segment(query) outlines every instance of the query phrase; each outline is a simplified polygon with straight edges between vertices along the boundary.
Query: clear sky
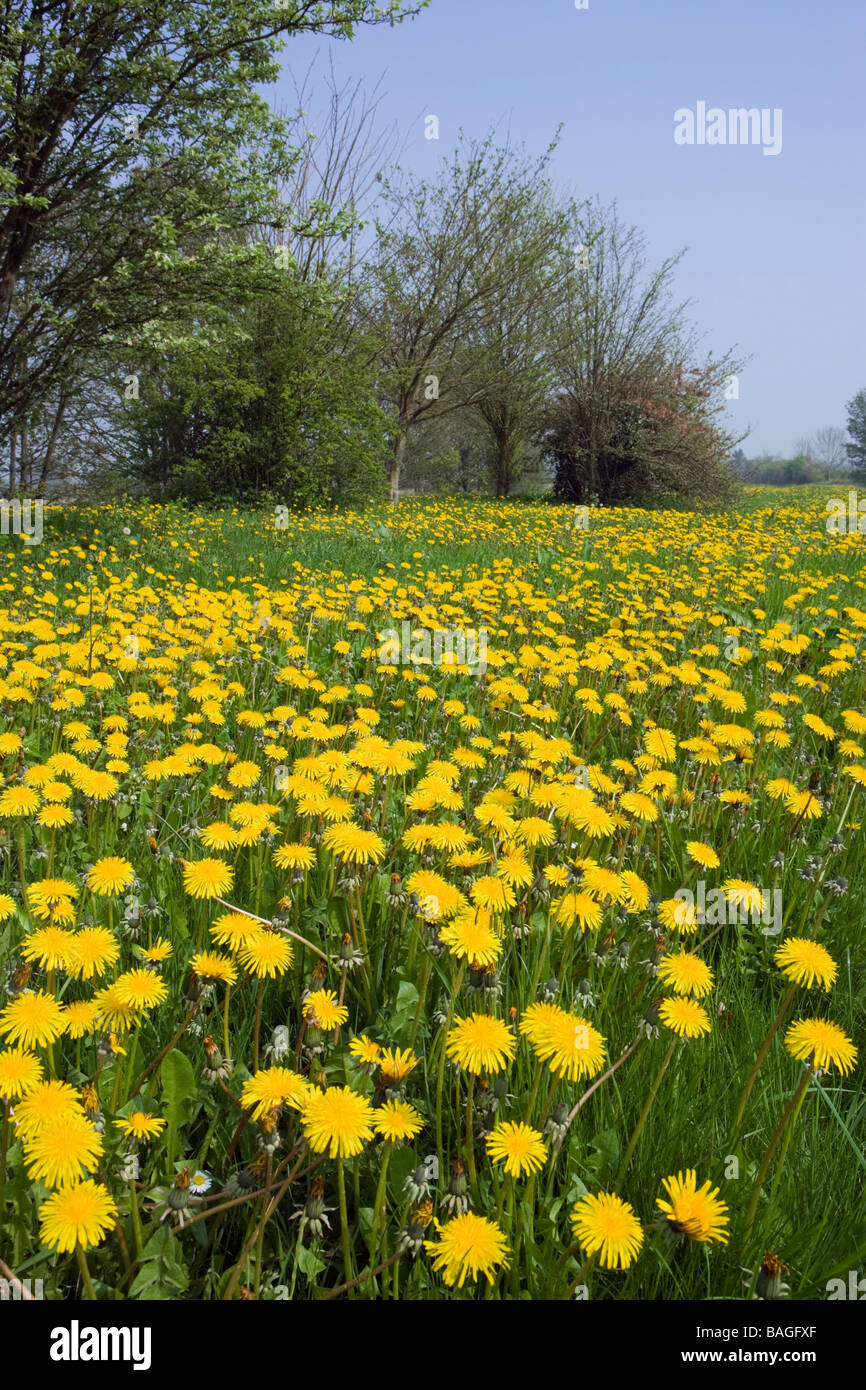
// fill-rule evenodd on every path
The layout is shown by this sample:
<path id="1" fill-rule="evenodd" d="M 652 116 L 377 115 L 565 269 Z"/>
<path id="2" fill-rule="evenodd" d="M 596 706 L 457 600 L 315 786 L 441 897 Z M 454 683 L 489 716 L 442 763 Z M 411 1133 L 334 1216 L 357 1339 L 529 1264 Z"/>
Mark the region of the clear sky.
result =
<path id="1" fill-rule="evenodd" d="M 864 187 L 866 4 L 863 0 L 592 0 L 580 11 L 573 0 L 433 0 L 429 9 L 401 26 L 360 29 L 352 43 L 306 38 L 292 40 L 284 51 L 284 65 L 300 76 L 316 53 L 332 52 L 338 77 L 384 78 L 383 119 L 396 121 L 406 148 L 401 162 L 427 174 L 452 147 L 459 128 L 481 136 L 493 122 L 540 154 L 561 122 L 565 125 L 554 165 L 556 180 L 578 197 L 617 198 L 621 218 L 645 231 L 654 261 L 688 246 L 676 276 L 680 296 L 694 299 L 691 315 L 707 346 L 721 352 L 733 345 L 752 359 L 739 380 L 739 399 L 729 405 L 731 424 L 752 430 L 744 451 L 790 453 L 796 440 L 824 425 L 846 425 L 845 403 L 866 383 L 866 193 Z M 676 144 L 674 112 L 699 106 L 710 108 L 781 109 L 781 152 L 765 155 L 760 144 Z M 439 116 L 440 141 L 424 139 L 425 115 Z M 284 75 L 274 92 L 277 102 L 289 100 L 291 85 Z"/>

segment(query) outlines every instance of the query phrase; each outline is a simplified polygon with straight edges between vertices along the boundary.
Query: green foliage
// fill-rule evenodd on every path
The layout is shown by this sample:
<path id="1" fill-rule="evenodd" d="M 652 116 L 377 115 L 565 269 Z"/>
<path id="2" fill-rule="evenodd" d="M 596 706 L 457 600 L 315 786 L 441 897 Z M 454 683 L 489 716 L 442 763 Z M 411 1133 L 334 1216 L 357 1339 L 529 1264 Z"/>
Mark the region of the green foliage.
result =
<path id="1" fill-rule="evenodd" d="M 344 336 L 336 315 L 337 299 L 334 285 L 304 283 L 291 271 L 263 270 L 260 291 L 254 301 L 234 305 L 232 338 L 165 356 L 157 379 L 145 383 L 140 401 L 129 401 L 126 416 L 130 447 L 130 475 L 162 495 L 200 502 L 268 495 L 278 504 L 301 508 L 374 496 L 383 485 L 388 420 L 376 403 L 367 347 L 362 336 Z"/>
<path id="2" fill-rule="evenodd" d="M 866 388 L 859 391 L 847 405 L 848 415 L 847 427 L 852 440 L 846 446 L 850 463 L 861 470 L 866 469 Z"/>

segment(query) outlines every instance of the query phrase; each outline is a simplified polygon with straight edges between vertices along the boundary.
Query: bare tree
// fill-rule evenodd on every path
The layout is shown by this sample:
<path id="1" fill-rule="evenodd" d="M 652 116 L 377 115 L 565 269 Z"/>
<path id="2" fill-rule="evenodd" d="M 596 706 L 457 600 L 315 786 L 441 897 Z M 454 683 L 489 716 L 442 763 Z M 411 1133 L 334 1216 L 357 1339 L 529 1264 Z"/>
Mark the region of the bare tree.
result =
<path id="1" fill-rule="evenodd" d="M 383 171 L 399 157 L 397 124 L 381 125 L 382 77 L 368 92 L 362 79 L 339 84 L 331 59 L 324 81 L 324 99 L 315 91 L 316 63 L 314 59 L 300 81 L 295 81 L 295 109 L 282 108 L 276 113 L 284 128 L 275 165 L 275 221 L 255 227 L 252 234 L 276 251 L 279 247 L 287 253 L 297 273 L 305 280 L 317 279 L 328 269 L 337 268 L 351 281 L 360 258 L 359 245 Z"/>
<path id="2" fill-rule="evenodd" d="M 830 473 L 843 467 L 848 463 L 848 458 L 846 446 L 847 434 L 844 429 L 834 426 L 825 426 L 817 430 L 815 434 L 815 459 Z"/>
<path id="3" fill-rule="evenodd" d="M 400 473 L 410 429 L 419 421 L 476 403 L 486 393 L 489 383 L 476 381 L 463 369 L 466 347 L 480 332 L 485 312 L 518 266 L 502 249 L 521 247 L 521 223 L 550 154 L 533 164 L 506 144 L 497 147 L 493 130 L 482 140 L 471 140 L 461 133 L 459 144 L 434 181 L 418 180 L 398 170 L 394 178 L 383 182 L 380 212 L 376 222 L 376 241 L 367 266 L 370 287 L 365 296 L 365 311 L 384 345 L 382 355 L 383 389 L 395 421 L 390 477 L 392 501 L 398 498 Z"/>
<path id="4" fill-rule="evenodd" d="M 557 459 L 558 490 L 576 500 L 614 498 L 627 472 L 648 486 L 652 477 L 667 484 L 677 476 L 685 487 L 690 479 L 697 493 L 712 473 L 722 487 L 723 462 L 737 441 L 716 423 L 724 408 L 723 385 L 742 366 L 730 354 L 698 363 L 699 343 L 685 316 L 690 302 L 675 300 L 672 277 L 685 251 L 667 258 L 655 269 L 648 269 L 645 236 L 620 222 L 615 203 L 606 209 L 597 201 L 587 209 L 576 209 L 573 225 L 575 260 L 571 295 L 565 297 L 555 347 L 558 399 L 551 415 L 553 456 Z"/>

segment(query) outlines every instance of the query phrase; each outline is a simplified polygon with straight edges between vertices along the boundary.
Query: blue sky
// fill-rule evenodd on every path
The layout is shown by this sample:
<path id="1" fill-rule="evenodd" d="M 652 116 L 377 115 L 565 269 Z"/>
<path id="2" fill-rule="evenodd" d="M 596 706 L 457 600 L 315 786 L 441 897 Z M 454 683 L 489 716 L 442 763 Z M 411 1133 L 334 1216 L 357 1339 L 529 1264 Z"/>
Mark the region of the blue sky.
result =
<path id="1" fill-rule="evenodd" d="M 739 399 L 729 405 L 731 425 L 751 429 L 745 452 L 790 452 L 797 438 L 825 425 L 845 426 L 845 404 L 866 382 L 866 314 L 863 75 L 866 52 L 866 5 L 860 0 L 594 0 L 582 11 L 569 0 L 436 0 L 418 18 L 395 28 L 362 28 L 350 44 L 304 37 L 287 44 L 283 63 L 299 76 L 315 55 L 333 53 L 337 76 L 383 80 L 382 118 L 396 122 L 406 149 L 401 162 L 427 175 L 452 147 L 459 128 L 481 136 L 493 122 L 539 153 L 561 122 L 564 126 L 554 165 L 556 180 L 578 197 L 617 198 L 621 218 L 645 231 L 655 262 L 687 245 L 689 251 L 677 271 L 677 292 L 694 300 L 691 315 L 707 346 L 721 352 L 733 344 L 751 360 L 739 379 Z M 782 149 L 767 156 L 759 145 L 676 145 L 674 112 L 702 101 L 709 107 L 782 109 Z M 440 141 L 424 138 L 424 117 L 439 116 Z M 284 77 L 273 91 L 277 102 L 289 100 L 292 84 Z"/>

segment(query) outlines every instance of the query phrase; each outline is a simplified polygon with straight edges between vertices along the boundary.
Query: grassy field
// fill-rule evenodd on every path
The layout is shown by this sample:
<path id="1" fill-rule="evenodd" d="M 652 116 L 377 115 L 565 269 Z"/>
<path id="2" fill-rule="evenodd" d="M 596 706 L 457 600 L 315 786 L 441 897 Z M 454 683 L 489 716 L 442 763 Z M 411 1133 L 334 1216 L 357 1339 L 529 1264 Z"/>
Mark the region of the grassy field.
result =
<path id="1" fill-rule="evenodd" d="M 736 511 L 718 514 L 556 508 L 541 502 L 409 499 L 397 509 L 306 516 L 134 505 L 46 510 L 42 544 L 0 541 L 0 1038 L 2 1275 L 43 1280 L 46 1298 L 749 1299 L 754 1293 L 823 1300 L 866 1268 L 866 1093 L 856 1051 L 863 1033 L 866 751 L 864 539 L 825 528 L 826 488 L 749 491 Z"/>

